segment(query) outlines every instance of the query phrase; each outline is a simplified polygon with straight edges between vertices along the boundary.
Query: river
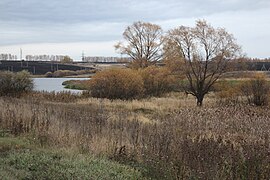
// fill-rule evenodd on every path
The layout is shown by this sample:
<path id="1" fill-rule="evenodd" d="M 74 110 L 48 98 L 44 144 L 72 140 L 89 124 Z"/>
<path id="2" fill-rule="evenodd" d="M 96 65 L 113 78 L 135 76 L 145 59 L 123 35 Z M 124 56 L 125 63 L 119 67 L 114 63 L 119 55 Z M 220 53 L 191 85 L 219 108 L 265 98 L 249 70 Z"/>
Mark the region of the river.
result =
<path id="1" fill-rule="evenodd" d="M 58 92 L 65 91 L 69 91 L 74 93 L 78 93 L 82 92 L 81 90 L 67 89 L 62 85 L 63 82 L 69 80 L 86 80 L 90 78 L 33 78 L 34 84 L 34 90 L 37 91 Z"/>

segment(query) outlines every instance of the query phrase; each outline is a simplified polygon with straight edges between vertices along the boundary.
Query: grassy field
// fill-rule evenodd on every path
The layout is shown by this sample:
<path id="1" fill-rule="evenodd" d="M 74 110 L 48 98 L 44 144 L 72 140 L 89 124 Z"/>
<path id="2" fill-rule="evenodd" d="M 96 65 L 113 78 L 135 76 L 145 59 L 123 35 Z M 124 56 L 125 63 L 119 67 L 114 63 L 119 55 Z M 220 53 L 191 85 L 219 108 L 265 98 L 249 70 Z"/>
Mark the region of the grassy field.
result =
<path id="1" fill-rule="evenodd" d="M 133 177 L 144 177 L 156 179 L 270 179 L 269 141 L 270 127 L 269 107 L 258 107 L 247 105 L 244 100 L 233 104 L 219 99 L 216 94 L 210 93 L 206 98 L 203 107 L 195 107 L 196 102 L 193 96 L 187 96 L 183 93 L 170 93 L 162 97 L 128 101 L 87 98 L 69 94 L 36 94 L 19 98 L 0 98 L 0 128 L 10 131 L 14 136 L 21 137 L 27 135 L 40 147 L 51 147 L 76 151 L 80 154 L 91 154 L 90 158 L 102 157 L 115 161 L 110 163 L 123 164 L 118 166 L 133 172 Z M 83 174 L 83 170 L 76 170 L 77 163 L 81 164 L 80 158 L 71 160 L 71 156 L 66 156 L 60 152 L 65 160 L 64 162 L 53 161 L 51 172 L 55 169 L 64 170 L 66 168 L 78 175 Z M 43 157 L 42 151 L 38 150 L 30 151 L 15 151 L 14 157 L 25 156 L 27 164 L 31 164 L 31 157 Z M 6 162 L 10 162 L 9 156 L 2 156 L 1 164 L 5 163 L 2 169 L 6 167 L 11 169 L 15 168 L 13 164 L 7 166 Z M 52 159 L 55 154 L 45 150 L 44 158 Z M 110 173 L 123 174 L 119 169 L 110 168 Z M 42 162 L 38 162 L 36 166 L 47 166 Z M 90 161 L 81 166 L 88 168 Z M 28 174 L 22 168 L 23 176 Z M 106 173 L 103 177 L 111 177 Z M 67 167 L 64 163 L 71 163 Z M 13 149 L 7 153 L 13 153 Z M 5 173 L 10 172 L 5 169 Z"/>
<path id="2" fill-rule="evenodd" d="M 6 180 L 23 179 L 95 179 L 144 179 L 140 172 L 129 166 L 120 164 L 116 162 L 103 158 L 94 157 L 88 154 L 84 154 L 68 149 L 60 149 L 45 147 L 41 147 L 28 139 L 30 137 L 0 137 L 0 179 Z"/>

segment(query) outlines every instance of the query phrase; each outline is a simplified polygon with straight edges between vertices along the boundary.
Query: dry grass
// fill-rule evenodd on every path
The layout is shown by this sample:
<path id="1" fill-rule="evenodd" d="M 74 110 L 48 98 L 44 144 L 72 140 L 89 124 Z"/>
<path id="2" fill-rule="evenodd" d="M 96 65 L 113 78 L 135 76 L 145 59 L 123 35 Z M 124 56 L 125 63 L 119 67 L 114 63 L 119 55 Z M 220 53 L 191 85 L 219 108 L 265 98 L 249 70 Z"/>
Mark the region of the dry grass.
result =
<path id="1" fill-rule="evenodd" d="M 131 161 L 144 164 L 149 168 L 149 172 L 153 178 L 170 179 L 187 179 L 192 177 L 202 179 L 270 179 L 270 158 L 269 154 L 270 118 L 268 107 L 256 107 L 240 105 L 232 106 L 217 105 L 213 94 L 209 95 L 206 99 L 204 108 L 195 107 L 195 99 L 189 96 L 187 97 L 183 94 L 174 93 L 160 98 L 152 98 L 140 100 L 127 101 L 90 98 L 86 99 L 75 99 L 72 103 L 45 101 L 39 101 L 29 97 L 24 99 L 6 98 L 0 98 L 0 128 L 9 129 L 15 134 L 26 133 L 32 133 L 41 145 L 53 145 L 79 148 L 83 152 L 91 152 L 95 154 L 102 154 L 124 162 Z"/>
<path id="2" fill-rule="evenodd" d="M 96 98 L 80 99 L 76 102 L 79 104 L 87 105 L 92 104 L 98 104 L 102 103 L 106 108 L 110 108 L 112 109 L 116 108 L 125 109 L 131 111 L 133 111 L 137 109 L 149 109 L 158 113 L 158 112 L 162 112 L 162 113 L 189 107 L 189 108 L 193 108 L 196 103 L 196 99 L 192 96 L 181 92 L 179 93 L 168 93 L 161 97 L 153 97 L 144 99 L 136 100 L 125 101 L 121 100 L 116 100 L 102 99 Z M 210 107 L 216 105 L 215 96 L 215 95 L 210 93 L 205 99 L 205 106 Z"/>

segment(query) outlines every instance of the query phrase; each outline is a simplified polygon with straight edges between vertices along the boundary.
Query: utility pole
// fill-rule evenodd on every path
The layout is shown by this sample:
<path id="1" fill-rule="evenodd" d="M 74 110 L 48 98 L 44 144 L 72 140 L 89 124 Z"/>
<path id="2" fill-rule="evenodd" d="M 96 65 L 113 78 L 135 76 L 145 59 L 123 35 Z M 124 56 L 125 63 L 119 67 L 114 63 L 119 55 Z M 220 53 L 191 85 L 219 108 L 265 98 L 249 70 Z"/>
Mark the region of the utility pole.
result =
<path id="1" fill-rule="evenodd" d="M 22 48 L 20 48 L 20 55 L 21 65 L 21 69 L 23 67 L 23 63 L 22 54 Z"/>
<path id="2" fill-rule="evenodd" d="M 83 50 L 82 52 L 82 62 L 86 61 L 85 60 L 85 55 Z"/>
<path id="3" fill-rule="evenodd" d="M 53 71 L 53 61 L 51 61 L 51 71 Z"/>
<path id="4" fill-rule="evenodd" d="M 20 59 L 22 62 L 22 48 L 20 48 Z"/>
<path id="5" fill-rule="evenodd" d="M 13 66 L 8 66 L 7 69 L 8 67 L 8 71 L 12 71 L 13 73 Z"/>

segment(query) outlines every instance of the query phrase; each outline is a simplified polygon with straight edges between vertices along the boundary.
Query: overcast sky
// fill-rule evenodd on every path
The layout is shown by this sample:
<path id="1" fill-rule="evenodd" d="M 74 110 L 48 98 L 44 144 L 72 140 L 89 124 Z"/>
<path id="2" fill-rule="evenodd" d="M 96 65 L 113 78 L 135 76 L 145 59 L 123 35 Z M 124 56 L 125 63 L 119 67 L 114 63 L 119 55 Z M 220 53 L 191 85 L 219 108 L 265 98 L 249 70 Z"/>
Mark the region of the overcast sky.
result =
<path id="1" fill-rule="evenodd" d="M 0 0 L 0 53 L 10 53 L 19 55 L 21 47 L 23 50 L 23 54 L 58 54 L 69 55 L 75 59 L 79 59 L 83 50 L 86 56 L 120 56 L 115 51 L 113 45 L 122 39 L 122 33 L 126 27 L 136 21 L 145 21 L 160 24 L 165 31 L 181 25 L 194 26 L 196 19 L 205 19 L 215 27 L 223 27 L 235 36 L 247 56 L 263 58 L 270 57 L 270 0 L 179 0 L 76 0 Z"/>

